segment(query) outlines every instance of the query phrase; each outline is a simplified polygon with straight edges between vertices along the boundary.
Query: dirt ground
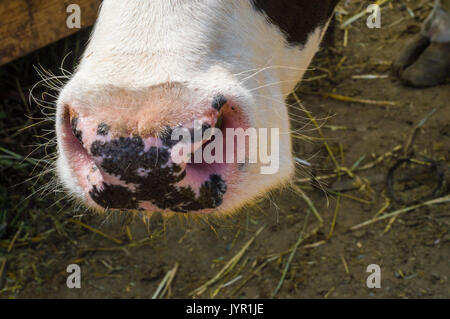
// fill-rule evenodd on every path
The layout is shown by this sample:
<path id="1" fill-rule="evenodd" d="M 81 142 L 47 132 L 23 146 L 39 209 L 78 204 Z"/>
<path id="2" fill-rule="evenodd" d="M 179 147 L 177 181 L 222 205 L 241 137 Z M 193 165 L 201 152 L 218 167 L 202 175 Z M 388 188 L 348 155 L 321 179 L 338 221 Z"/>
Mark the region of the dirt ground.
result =
<path id="1" fill-rule="evenodd" d="M 318 54 L 297 93 L 303 106 L 316 118 L 329 148 L 342 167 L 353 168 L 354 178 L 343 172 L 340 178 L 321 179 L 321 187 L 303 180 L 312 175 L 318 177 L 332 174 L 335 168 L 318 131 L 294 98 L 290 98 L 293 128 L 301 128 L 294 140 L 296 156 L 311 163 L 312 167 L 300 167 L 294 183 L 309 196 L 323 220 L 322 226 L 301 195 L 290 187 L 274 192 L 251 207 L 243 209 L 239 215 L 223 220 L 174 218 L 166 222 L 156 214 L 147 225 L 137 219 L 133 221 L 115 216 L 102 217 L 85 215 L 76 219 L 104 233 L 99 234 L 71 220 L 68 216 L 83 214 L 83 210 L 62 205 L 58 211 L 52 206 L 53 196 L 42 203 L 40 198 L 28 202 L 23 211 L 32 212 L 30 220 L 37 225 L 27 239 L 23 230 L 17 235 L 16 244 L 8 250 L 16 232 L 9 230 L 0 239 L 0 254 L 4 254 L 3 289 L 0 282 L 0 298 L 151 298 L 166 275 L 177 265 L 176 272 L 165 297 L 176 298 L 192 298 L 192 292 L 216 276 L 223 267 L 244 248 L 241 258 L 225 274 L 196 297 L 201 298 L 410 298 L 450 298 L 450 203 L 424 206 L 354 230 L 349 228 L 371 219 L 384 207 L 382 214 L 427 201 L 421 198 L 436 183 L 423 178 L 416 182 L 414 176 L 396 181 L 394 191 L 404 203 L 387 202 L 385 181 L 388 171 L 403 155 L 405 143 L 416 125 L 435 109 L 419 129 L 410 149 L 414 159 L 432 159 L 445 167 L 450 164 L 450 88 L 449 84 L 427 89 L 413 89 L 404 86 L 389 73 L 391 62 L 430 11 L 432 1 L 404 1 L 415 15 L 414 19 L 397 0 L 382 7 L 382 29 L 367 29 L 364 18 L 353 23 L 346 32 L 336 27 L 334 48 L 322 51 Z M 82 289 L 68 289 L 66 285 L 66 266 L 73 263 L 80 265 L 82 273 Z M 375 263 L 381 267 L 381 288 L 368 288 L 366 267 Z M 340 19 L 345 20 L 363 9 L 361 1 L 344 1 Z M 363 100 L 396 102 L 395 105 L 341 101 L 330 93 Z M 346 182 L 359 180 L 363 189 L 346 189 L 339 193 L 331 191 Z M 23 155 L 28 153 L 16 149 L 17 140 L 1 136 L 1 145 Z M 8 201 L 20 200 L 28 189 L 22 186 L 9 191 Z M 353 78 L 366 74 L 384 76 L 375 79 Z M 39 226 L 39 221 L 50 220 L 51 227 Z M 449 190 L 443 190 L 438 197 L 446 196 Z M 367 165 L 384 155 L 375 165 Z M 255 233 L 264 226 L 263 231 L 254 238 Z M 276 289 L 283 276 L 282 286 Z M 16 174 L 13 169 L 6 174 Z"/>

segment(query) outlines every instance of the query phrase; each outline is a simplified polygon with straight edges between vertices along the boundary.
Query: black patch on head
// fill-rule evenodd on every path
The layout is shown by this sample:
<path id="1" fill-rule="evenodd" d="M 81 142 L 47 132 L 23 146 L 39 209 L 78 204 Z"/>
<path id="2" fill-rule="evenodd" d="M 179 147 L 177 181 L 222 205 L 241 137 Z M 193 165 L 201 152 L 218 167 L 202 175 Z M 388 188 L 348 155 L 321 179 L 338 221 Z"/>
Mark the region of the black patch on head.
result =
<path id="1" fill-rule="evenodd" d="M 223 106 L 227 103 L 227 99 L 221 94 L 214 96 L 212 103 L 212 107 L 216 109 L 218 111 L 220 111 Z"/>
<path id="2" fill-rule="evenodd" d="M 108 134 L 109 130 L 109 126 L 105 123 L 100 123 L 97 128 L 97 134 L 102 136 L 106 136 Z"/>
<path id="3" fill-rule="evenodd" d="M 71 121 L 71 125 L 72 131 L 74 135 L 81 144 L 82 142 L 82 133 L 81 131 L 77 129 L 77 126 L 79 121 L 78 117 L 73 117 Z"/>
<path id="4" fill-rule="evenodd" d="M 144 144 L 141 137 L 134 137 L 126 138 L 122 137 L 108 142 L 95 141 L 91 147 L 91 155 L 103 158 L 101 167 L 105 172 L 117 176 L 127 184 L 133 184 L 137 187 L 134 192 L 123 186 L 104 184 L 104 189 L 100 192 L 96 187 L 90 193 L 93 200 L 102 207 L 121 209 L 137 209 L 140 201 L 147 201 L 162 209 L 169 209 L 176 212 L 185 212 L 217 207 L 222 203 L 224 194 L 227 189 L 226 184 L 220 176 L 213 174 L 201 185 L 198 197 L 190 187 L 176 187 L 175 184 L 182 180 L 187 173 L 179 166 L 169 162 L 170 150 L 167 146 L 159 147 L 150 147 L 149 151 L 144 151 Z"/>
<path id="5" fill-rule="evenodd" d="M 331 16 L 335 7 L 339 0 L 253 0 L 253 5 L 256 9 L 265 13 L 271 22 L 279 27 L 286 35 L 288 42 L 295 44 L 305 44 L 308 36 L 315 28 L 326 23 Z"/>

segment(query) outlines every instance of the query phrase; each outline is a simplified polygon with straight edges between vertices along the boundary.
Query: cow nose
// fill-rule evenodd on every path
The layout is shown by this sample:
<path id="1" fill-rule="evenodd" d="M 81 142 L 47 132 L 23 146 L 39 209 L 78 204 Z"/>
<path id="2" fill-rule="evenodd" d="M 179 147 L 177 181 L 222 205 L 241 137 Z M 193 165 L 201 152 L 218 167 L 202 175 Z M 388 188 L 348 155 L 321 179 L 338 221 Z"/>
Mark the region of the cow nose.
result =
<path id="1" fill-rule="evenodd" d="M 222 170 L 217 166 L 189 164 L 190 157 L 210 140 L 206 130 L 220 127 L 223 115 L 222 111 L 226 102 L 223 97 L 214 99 L 210 110 L 198 119 L 174 126 L 162 126 L 157 133 L 142 135 L 133 133 L 123 134 L 123 131 L 115 129 L 114 124 L 96 120 L 91 117 L 80 114 L 69 108 L 67 122 L 70 127 L 72 144 L 76 143 L 80 146 L 69 155 L 73 158 L 82 157 L 89 158 L 76 168 L 86 174 L 80 178 L 85 179 L 83 184 L 87 189 L 87 196 L 98 205 L 106 209 L 118 209 L 154 211 L 168 210 L 178 212 L 198 211 L 216 208 L 222 204 L 227 187 Z M 185 149 L 190 150 L 182 156 L 183 161 L 174 161 L 173 153 L 179 143 L 189 144 Z M 176 130 L 183 131 L 183 135 L 173 135 Z M 188 136 L 188 141 L 180 138 Z M 174 140 L 172 136 L 179 136 Z"/>

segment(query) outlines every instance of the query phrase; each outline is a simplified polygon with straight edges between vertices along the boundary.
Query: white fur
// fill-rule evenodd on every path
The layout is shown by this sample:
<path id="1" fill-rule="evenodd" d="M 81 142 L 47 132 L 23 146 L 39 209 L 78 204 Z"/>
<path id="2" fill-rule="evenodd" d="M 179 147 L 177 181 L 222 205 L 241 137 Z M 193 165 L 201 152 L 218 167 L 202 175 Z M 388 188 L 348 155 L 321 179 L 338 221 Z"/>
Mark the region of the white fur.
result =
<path id="1" fill-rule="evenodd" d="M 264 15 L 254 10 L 249 1 L 237 0 L 199 0 L 195 1 L 177 0 L 104 0 L 94 31 L 75 75 L 62 91 L 58 100 L 57 129 L 61 124 L 61 116 L 64 105 L 74 105 L 78 108 L 87 108 L 94 112 L 109 112 L 105 107 L 110 101 L 109 91 L 119 88 L 129 92 L 140 92 L 168 82 L 180 83 L 197 92 L 198 96 L 209 96 L 218 91 L 230 93 L 237 98 L 254 128 L 280 128 L 280 169 L 277 175 L 260 175 L 259 165 L 252 167 L 244 174 L 238 187 L 219 208 L 223 211 L 232 210 L 274 187 L 281 185 L 290 179 L 294 172 L 291 144 L 289 119 L 285 99 L 302 77 L 319 46 L 324 30 L 318 27 L 309 37 L 305 47 L 292 47 L 287 44 L 284 36 L 277 27 L 268 23 Z M 63 148 L 59 147 L 58 173 L 65 186 L 81 197 L 80 191 L 70 170 Z M 127 97 L 123 99 L 135 99 L 134 104 L 148 104 L 144 97 Z"/>

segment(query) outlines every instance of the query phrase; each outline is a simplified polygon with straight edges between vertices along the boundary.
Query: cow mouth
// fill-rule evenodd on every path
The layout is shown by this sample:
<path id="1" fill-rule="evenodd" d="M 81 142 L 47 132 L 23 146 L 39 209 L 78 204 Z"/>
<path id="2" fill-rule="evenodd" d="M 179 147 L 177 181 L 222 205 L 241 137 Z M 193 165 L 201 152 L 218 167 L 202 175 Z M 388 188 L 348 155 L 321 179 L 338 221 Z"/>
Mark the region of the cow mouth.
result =
<path id="1" fill-rule="evenodd" d="M 196 152 L 203 151 L 212 143 L 211 139 L 202 140 L 201 146 L 196 149 L 191 155 L 192 162 L 175 164 L 166 155 L 171 152 L 167 145 L 151 137 L 132 136 L 116 138 L 110 135 L 100 136 L 99 140 L 92 142 L 83 137 L 83 131 L 78 129 L 77 124 L 78 117 L 67 106 L 64 113 L 61 127 L 59 131 L 61 147 L 76 183 L 82 189 L 82 198 L 86 206 L 99 210 L 134 210 L 150 212 L 157 212 L 209 213 L 219 208 L 230 197 L 240 180 L 242 165 L 235 162 L 229 163 L 225 161 L 227 151 L 237 153 L 237 144 L 231 149 L 226 144 L 228 128 L 248 128 L 247 122 L 241 110 L 234 106 L 226 106 L 220 112 L 220 123 L 215 123 L 216 128 L 222 132 L 224 141 L 223 146 L 224 161 L 209 163 L 203 161 L 197 164 L 193 160 Z M 133 158 L 139 157 L 139 161 L 126 172 L 120 171 L 120 155 L 124 161 L 132 159 L 121 154 L 115 159 L 107 152 L 119 145 L 138 150 Z M 153 162 L 151 167 L 142 158 Z M 157 159 L 152 155 L 156 149 Z"/>

